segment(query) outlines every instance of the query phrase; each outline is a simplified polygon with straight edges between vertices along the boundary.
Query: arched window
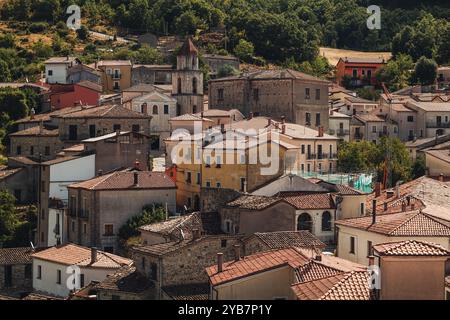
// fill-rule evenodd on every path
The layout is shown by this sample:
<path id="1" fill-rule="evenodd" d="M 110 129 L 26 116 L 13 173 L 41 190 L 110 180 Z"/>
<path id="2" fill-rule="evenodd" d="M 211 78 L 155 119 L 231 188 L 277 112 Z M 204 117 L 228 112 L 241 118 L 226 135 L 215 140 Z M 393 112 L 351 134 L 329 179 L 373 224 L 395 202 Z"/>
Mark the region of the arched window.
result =
<path id="1" fill-rule="evenodd" d="M 181 78 L 179 77 L 177 81 L 177 88 L 178 94 L 181 94 L 182 92 L 181 84 L 182 82 Z"/>
<path id="2" fill-rule="evenodd" d="M 193 94 L 197 94 L 197 79 L 195 76 L 192 81 L 193 93 Z"/>
<path id="3" fill-rule="evenodd" d="M 154 104 L 152 113 L 155 115 L 159 114 L 158 113 L 158 107 L 159 106 L 155 105 Z"/>
<path id="4" fill-rule="evenodd" d="M 331 231 L 331 217 L 332 219 L 330 212 L 326 211 L 322 213 L 322 231 Z"/>
<path id="5" fill-rule="evenodd" d="M 147 114 L 147 103 L 143 103 L 141 106 L 141 113 Z"/>
<path id="6" fill-rule="evenodd" d="M 297 224 L 297 230 L 306 230 L 312 232 L 312 220 L 311 216 L 307 213 L 303 213 L 298 217 Z"/>

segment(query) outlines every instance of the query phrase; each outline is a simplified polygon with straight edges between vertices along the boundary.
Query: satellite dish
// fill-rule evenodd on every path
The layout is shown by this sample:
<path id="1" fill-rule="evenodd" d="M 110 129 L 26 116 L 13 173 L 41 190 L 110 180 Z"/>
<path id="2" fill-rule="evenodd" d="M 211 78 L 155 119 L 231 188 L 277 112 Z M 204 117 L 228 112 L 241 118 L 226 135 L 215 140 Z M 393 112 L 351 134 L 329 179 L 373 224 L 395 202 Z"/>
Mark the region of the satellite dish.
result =
<path id="1" fill-rule="evenodd" d="M 30 241 L 30 245 L 33 251 L 34 249 L 35 251 L 35 247 L 32 241 Z"/>

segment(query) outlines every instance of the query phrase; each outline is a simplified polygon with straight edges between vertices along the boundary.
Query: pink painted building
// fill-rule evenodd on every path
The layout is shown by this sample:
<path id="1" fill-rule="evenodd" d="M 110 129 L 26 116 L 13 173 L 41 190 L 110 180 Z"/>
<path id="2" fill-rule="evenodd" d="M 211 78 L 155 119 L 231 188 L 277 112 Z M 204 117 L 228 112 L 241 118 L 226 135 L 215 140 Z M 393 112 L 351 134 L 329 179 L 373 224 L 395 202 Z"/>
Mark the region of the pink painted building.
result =
<path id="1" fill-rule="evenodd" d="M 102 92 L 102 87 L 95 83 L 88 81 L 82 81 L 75 84 L 55 84 L 50 86 L 51 93 L 50 94 L 50 101 L 51 109 L 54 110 L 61 109 L 78 105 L 98 105 L 99 100 Z"/>

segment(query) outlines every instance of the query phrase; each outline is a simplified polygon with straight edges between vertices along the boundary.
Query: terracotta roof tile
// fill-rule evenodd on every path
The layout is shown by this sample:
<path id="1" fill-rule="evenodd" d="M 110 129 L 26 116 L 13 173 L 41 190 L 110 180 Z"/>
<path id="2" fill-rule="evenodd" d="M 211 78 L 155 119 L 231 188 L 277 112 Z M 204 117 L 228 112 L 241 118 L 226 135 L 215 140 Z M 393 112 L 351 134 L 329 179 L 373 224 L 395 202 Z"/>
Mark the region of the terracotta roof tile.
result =
<path id="1" fill-rule="evenodd" d="M 450 252 L 446 249 L 439 245 L 422 241 L 412 240 L 405 240 L 407 241 L 396 242 L 390 243 L 378 244 L 374 246 L 374 250 L 383 256 L 449 256 Z"/>
<path id="2" fill-rule="evenodd" d="M 92 268 L 106 268 L 117 269 L 126 265 L 132 265 L 133 261 L 129 259 L 112 254 L 101 251 L 97 251 L 97 261 L 91 264 L 91 249 L 73 244 L 64 244 L 66 245 L 52 247 L 33 254 L 32 257 L 35 258 L 54 262 L 66 265 L 75 265 Z"/>
<path id="3" fill-rule="evenodd" d="M 370 289 L 369 288 L 369 272 L 358 272 L 352 271 L 352 272 L 330 276 L 326 278 L 296 284 L 291 287 L 298 299 L 303 300 L 370 300 L 374 298 Z"/>
<path id="4" fill-rule="evenodd" d="M 228 207 L 238 207 L 243 209 L 256 210 L 262 210 L 271 206 L 281 201 L 281 198 L 273 197 L 257 196 L 251 195 L 243 195 L 228 203 L 227 204 Z"/>
<path id="5" fill-rule="evenodd" d="M 23 169 L 21 168 L 12 168 L 4 167 L 0 169 L 0 180 L 2 180 L 15 174 L 21 171 Z"/>
<path id="6" fill-rule="evenodd" d="M 325 244 L 312 234 L 308 231 L 281 231 L 279 232 L 274 232 L 256 233 L 248 238 L 255 237 L 259 239 L 267 245 L 271 249 L 277 249 L 293 247 L 323 248 L 325 247 Z"/>
<path id="7" fill-rule="evenodd" d="M 343 273 L 342 271 L 326 265 L 320 263 L 314 260 L 312 260 L 306 264 L 295 269 L 296 282 L 305 282 L 319 279 L 337 275 Z"/>
<path id="8" fill-rule="evenodd" d="M 165 174 L 160 172 L 140 171 L 136 172 L 120 171 L 115 171 L 115 172 L 101 176 L 95 177 L 95 178 L 78 183 L 70 185 L 69 188 L 78 188 L 92 190 L 108 190 L 131 189 L 153 189 L 176 188 L 176 186 L 172 179 Z M 134 177 L 136 173 L 138 177 L 138 184 L 134 185 Z"/>
<path id="9" fill-rule="evenodd" d="M 375 224 L 372 224 L 372 216 L 363 217 L 335 221 L 335 225 L 341 225 L 392 236 L 441 236 L 446 237 L 450 236 L 450 227 L 446 225 L 434 217 L 425 213 L 416 211 L 412 211 L 408 212 L 392 213 L 389 214 L 377 215 Z"/>
<path id="10" fill-rule="evenodd" d="M 209 291 L 210 287 L 208 283 L 197 283 L 193 284 L 188 284 L 165 286 L 161 289 L 170 297 L 174 300 L 208 300 L 209 296 Z"/>
<path id="11" fill-rule="evenodd" d="M 0 248 L 0 265 L 5 265 L 24 264 L 28 264 L 32 262 L 31 255 L 34 253 L 31 247 L 19 247 L 15 248 Z"/>
<path id="12" fill-rule="evenodd" d="M 39 126 L 35 126 L 24 130 L 9 134 L 10 137 L 21 136 L 26 136 L 47 137 L 58 137 L 59 133 L 58 129 L 50 130 L 48 130 L 44 128 L 40 128 Z"/>
<path id="13" fill-rule="evenodd" d="M 150 289 L 153 287 L 152 283 L 143 275 L 138 272 L 134 266 L 124 266 L 118 270 L 114 273 L 107 276 L 107 278 L 96 285 L 96 289 L 118 291 L 132 293 L 141 293 Z"/>
<path id="14" fill-rule="evenodd" d="M 189 55 L 198 54 L 198 50 L 197 49 L 193 43 L 191 39 L 192 38 L 187 38 L 180 49 L 178 53 L 179 57 L 181 55 Z"/>
<path id="15" fill-rule="evenodd" d="M 327 193 L 320 193 L 316 194 L 307 194 L 291 195 L 293 194 L 287 195 L 281 195 L 283 199 L 294 206 L 298 209 L 334 209 L 335 205 L 333 199 L 331 195 Z"/>
<path id="16" fill-rule="evenodd" d="M 56 116 L 56 117 L 67 118 L 114 118 L 129 119 L 133 118 L 144 119 L 150 119 L 151 117 L 143 114 L 123 107 L 118 105 L 103 105 L 105 106 L 88 107 L 81 110 Z"/>
<path id="17" fill-rule="evenodd" d="M 217 271 L 217 265 L 206 268 L 206 271 L 210 279 L 211 285 L 219 285 L 223 283 L 231 281 L 247 276 L 285 265 L 289 265 L 293 268 L 295 268 L 306 263 L 309 260 L 304 255 L 294 248 L 287 248 L 259 253 L 245 257 L 238 261 L 226 262 L 223 263 L 223 270 L 219 274 Z"/>

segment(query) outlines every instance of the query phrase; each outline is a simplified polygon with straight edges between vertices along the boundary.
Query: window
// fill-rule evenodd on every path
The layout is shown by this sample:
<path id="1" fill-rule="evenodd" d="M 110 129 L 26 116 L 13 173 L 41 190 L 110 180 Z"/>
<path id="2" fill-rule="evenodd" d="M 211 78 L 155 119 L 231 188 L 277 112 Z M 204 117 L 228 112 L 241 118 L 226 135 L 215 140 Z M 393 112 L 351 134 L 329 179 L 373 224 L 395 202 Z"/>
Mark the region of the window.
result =
<path id="1" fill-rule="evenodd" d="M 164 105 L 164 114 L 169 114 L 169 106 L 168 105 Z"/>
<path id="2" fill-rule="evenodd" d="M 414 122 L 414 116 L 408 116 L 407 118 L 407 122 Z"/>
<path id="3" fill-rule="evenodd" d="M 50 147 L 49 146 L 45 146 L 45 148 L 44 152 L 45 156 L 49 156 L 50 154 Z"/>
<path id="4" fill-rule="evenodd" d="M 220 89 L 219 88 L 217 92 L 218 94 L 218 101 L 223 101 L 224 99 L 224 90 L 225 89 L 221 88 Z"/>
<path id="5" fill-rule="evenodd" d="M 301 145 L 301 154 L 305 154 L 305 145 Z"/>
<path id="6" fill-rule="evenodd" d="M 315 92 L 315 98 L 316 100 L 320 100 L 320 89 L 316 89 Z"/>
<path id="7" fill-rule="evenodd" d="M 197 79 L 195 76 L 192 80 L 192 90 L 193 94 L 197 94 Z"/>
<path id="8" fill-rule="evenodd" d="M 150 279 L 156 281 L 157 279 L 157 264 L 155 263 L 151 263 L 150 268 Z"/>
<path id="9" fill-rule="evenodd" d="M 48 71 L 48 75 L 51 76 L 53 76 L 53 70 L 49 69 Z"/>
<path id="10" fill-rule="evenodd" d="M 312 220 L 311 216 L 307 213 L 303 213 L 298 217 L 297 222 L 297 231 L 302 230 L 306 230 L 312 232 Z"/>
<path id="11" fill-rule="evenodd" d="M 84 274 L 80 274 L 80 288 L 83 288 L 85 285 L 85 276 Z"/>
<path id="12" fill-rule="evenodd" d="M 138 124 L 133 124 L 132 127 L 132 131 L 135 132 L 139 132 L 140 130 L 140 125 Z"/>
<path id="13" fill-rule="evenodd" d="M 72 232 L 75 232 L 75 221 L 73 221 L 72 220 L 71 225 Z"/>
<path id="14" fill-rule="evenodd" d="M 186 172 L 186 181 L 187 183 L 191 183 L 191 172 Z"/>
<path id="15" fill-rule="evenodd" d="M 120 90 L 120 85 L 118 81 L 114 81 L 114 85 L 113 89 L 116 90 Z"/>
<path id="16" fill-rule="evenodd" d="M 326 211 L 322 214 L 322 231 L 331 231 L 331 217 L 332 219 L 330 212 Z"/>
<path id="17" fill-rule="evenodd" d="M 75 196 L 71 196 L 70 199 L 69 207 L 70 213 L 71 215 L 75 215 L 76 213 L 76 198 Z"/>
<path id="18" fill-rule="evenodd" d="M 57 270 L 57 278 L 56 282 L 57 284 L 61 284 L 61 270 Z"/>
<path id="19" fill-rule="evenodd" d="M 367 241 L 367 256 L 371 256 L 373 254 L 372 249 L 372 241 Z"/>
<path id="20" fill-rule="evenodd" d="M 305 99 L 310 99 L 310 88 L 305 88 Z"/>
<path id="21" fill-rule="evenodd" d="M 353 78 L 357 78 L 358 74 L 358 73 L 357 69 L 353 69 Z"/>
<path id="22" fill-rule="evenodd" d="M 121 129 L 121 125 L 119 124 L 114 124 L 113 127 L 113 132 L 120 131 Z"/>
<path id="23" fill-rule="evenodd" d="M 350 252 L 348 253 L 355 254 L 355 238 L 351 236 L 350 239 Z"/>
<path id="24" fill-rule="evenodd" d="M 30 155 L 34 155 L 34 146 L 31 146 L 30 149 Z"/>
<path id="25" fill-rule="evenodd" d="M 305 124 L 307 125 L 311 125 L 311 115 L 308 111 L 305 115 Z"/>
<path id="26" fill-rule="evenodd" d="M 85 222 L 83 225 L 83 234 L 87 234 L 87 225 Z"/>
<path id="27" fill-rule="evenodd" d="M 194 113 L 197 113 L 197 106 L 195 105 L 193 105 L 192 112 L 192 113 L 196 114 Z"/>
<path id="28" fill-rule="evenodd" d="M 246 179 L 245 177 L 241 177 L 240 180 L 240 191 L 244 192 L 246 188 Z"/>
<path id="29" fill-rule="evenodd" d="M 104 228 L 105 230 L 105 231 L 104 235 L 107 236 L 112 236 L 114 235 L 113 224 L 105 224 Z"/>
<path id="30" fill-rule="evenodd" d="M 222 239 L 221 242 L 221 248 L 225 248 L 227 245 L 227 240 L 226 239 Z"/>
<path id="31" fill-rule="evenodd" d="M 177 79 L 177 90 L 178 94 L 181 94 L 182 92 L 182 81 L 180 77 Z"/>
<path id="32" fill-rule="evenodd" d="M 217 182 L 216 185 L 217 188 L 221 188 L 221 183 L 219 182 Z"/>
<path id="33" fill-rule="evenodd" d="M 154 105 L 152 110 L 152 114 L 154 115 L 158 115 L 158 106 L 156 105 Z"/>
<path id="34" fill-rule="evenodd" d="M 377 132 L 377 127 L 376 126 L 372 126 L 372 132 L 375 133 Z"/>
<path id="35" fill-rule="evenodd" d="M 209 168 L 211 164 L 211 160 L 210 156 L 207 156 L 206 158 L 205 165 L 208 169 Z"/>
<path id="36" fill-rule="evenodd" d="M 253 99 L 256 101 L 260 100 L 259 99 L 259 88 L 254 88 L 253 91 Z"/>
<path id="37" fill-rule="evenodd" d="M 21 149 L 22 151 L 21 146 L 17 146 L 16 149 L 16 153 L 17 155 L 21 155 Z"/>
<path id="38" fill-rule="evenodd" d="M 304 164 L 301 164 L 301 172 L 304 173 L 305 169 Z"/>
<path id="39" fill-rule="evenodd" d="M 316 126 L 320 126 L 321 124 L 321 119 L 320 115 L 321 117 L 320 113 L 316 113 Z"/>
<path id="40" fill-rule="evenodd" d="M 75 141 L 76 139 L 77 141 L 77 125 L 69 125 L 69 140 Z"/>
<path id="41" fill-rule="evenodd" d="M 90 138 L 92 138 L 96 136 L 96 126 L 94 125 L 89 125 L 89 132 Z"/>
<path id="42" fill-rule="evenodd" d="M 38 265 L 37 268 L 37 274 L 36 278 L 38 279 L 42 279 L 42 269 L 41 265 Z"/>
<path id="43" fill-rule="evenodd" d="M 197 178 L 196 181 L 198 185 L 201 185 L 201 175 L 199 172 L 196 174 Z"/>
<path id="44" fill-rule="evenodd" d="M 221 168 L 222 161 L 221 160 L 221 156 L 217 156 L 216 159 L 216 168 Z"/>
<path id="45" fill-rule="evenodd" d="M 307 172 L 310 173 L 311 171 L 311 165 L 309 162 L 307 165 Z"/>
<path id="46" fill-rule="evenodd" d="M 365 205 L 364 203 L 360 203 L 360 214 L 362 217 L 365 213 Z"/>
<path id="47" fill-rule="evenodd" d="M 121 74 L 119 69 L 114 69 L 114 79 L 120 79 L 120 74 Z"/>

